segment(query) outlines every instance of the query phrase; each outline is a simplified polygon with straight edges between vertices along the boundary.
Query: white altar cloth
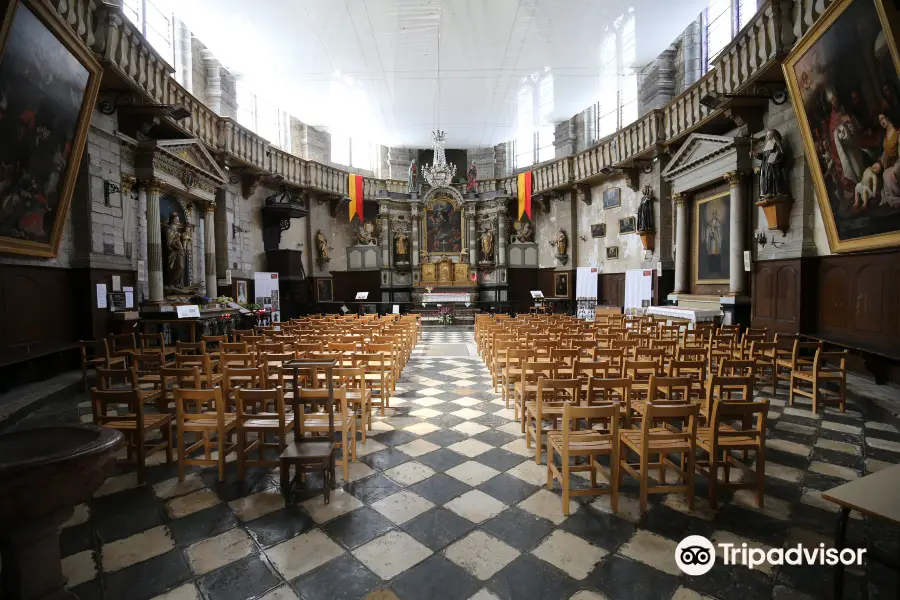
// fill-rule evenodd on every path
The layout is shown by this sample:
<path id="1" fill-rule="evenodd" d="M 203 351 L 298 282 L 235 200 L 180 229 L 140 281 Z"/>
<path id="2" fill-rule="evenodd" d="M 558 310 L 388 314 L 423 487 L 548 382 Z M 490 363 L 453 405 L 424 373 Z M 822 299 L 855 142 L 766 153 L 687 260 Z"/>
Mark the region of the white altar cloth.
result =
<path id="1" fill-rule="evenodd" d="M 422 297 L 423 304 L 448 303 L 454 302 L 463 303 L 470 302 L 471 298 L 469 292 L 434 292 L 430 293 L 424 293 Z"/>
<path id="2" fill-rule="evenodd" d="M 702 322 L 713 322 L 717 317 L 721 317 L 725 314 L 721 310 L 715 309 L 700 309 L 686 308 L 667 306 L 652 306 L 647 309 L 647 314 L 658 316 L 688 320 L 693 323 Z"/>

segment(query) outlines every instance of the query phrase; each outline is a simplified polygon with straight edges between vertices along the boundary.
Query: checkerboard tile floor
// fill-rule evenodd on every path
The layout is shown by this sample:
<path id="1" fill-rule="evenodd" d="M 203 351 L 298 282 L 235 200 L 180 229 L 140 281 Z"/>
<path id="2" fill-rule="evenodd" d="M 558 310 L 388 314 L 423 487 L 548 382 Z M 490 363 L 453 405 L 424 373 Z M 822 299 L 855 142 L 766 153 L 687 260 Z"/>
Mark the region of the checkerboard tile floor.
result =
<path id="1" fill-rule="evenodd" d="M 692 512 L 681 495 L 651 497 L 650 511 L 639 514 L 636 485 L 626 477 L 617 514 L 611 513 L 607 497 L 574 499 L 569 517 L 562 515 L 559 489 L 545 490 L 546 467 L 536 465 L 510 412 L 492 389 L 486 368 L 478 358 L 414 358 L 407 366 L 386 415 L 375 415 L 374 428 L 350 474 L 326 506 L 319 495 L 286 509 L 277 488 L 277 473 L 267 469 L 250 470 L 246 486 L 237 484 L 232 462 L 227 483 L 219 484 L 213 469 L 192 469 L 184 482 L 178 483 L 175 468 L 159 464 L 149 469 L 149 484 L 138 488 L 132 470 L 117 471 L 87 505 L 79 506 L 61 533 L 63 563 L 71 591 L 80 599 L 293 599 L 358 598 L 379 590 L 378 598 L 424 599 L 511 598 L 568 599 L 826 598 L 831 596 L 832 568 L 803 566 L 753 569 L 717 564 L 709 574 L 693 578 L 680 573 L 673 559 L 674 546 L 687 534 L 770 547 L 830 544 L 836 519 L 835 508 L 821 498 L 821 491 L 900 461 L 900 432 L 891 426 L 869 420 L 855 403 L 843 415 L 831 410 L 815 417 L 803 404 L 788 409 L 781 395 L 771 400 L 765 508 L 757 509 L 752 494 L 739 492 L 716 512 L 704 501 L 706 486 L 700 478 Z M 848 572 L 846 598 L 894 598 L 898 579 L 875 564 L 864 571 Z M 82 419 L 90 413 L 84 395 L 45 407 L 17 426 Z M 865 519 L 851 519 L 850 534 L 898 555 L 897 533 Z M 425 343 L 471 343 L 471 332 L 425 332 Z"/>

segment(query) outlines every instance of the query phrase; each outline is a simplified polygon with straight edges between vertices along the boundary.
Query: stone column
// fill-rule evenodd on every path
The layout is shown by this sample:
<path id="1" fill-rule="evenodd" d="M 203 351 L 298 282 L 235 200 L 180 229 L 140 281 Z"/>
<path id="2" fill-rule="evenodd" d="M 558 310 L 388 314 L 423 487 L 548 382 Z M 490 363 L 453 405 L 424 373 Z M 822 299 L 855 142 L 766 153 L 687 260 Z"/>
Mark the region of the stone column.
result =
<path id="1" fill-rule="evenodd" d="M 420 263 L 419 224 L 420 213 L 418 204 L 413 204 L 411 208 L 412 229 L 411 240 L 412 263 L 413 267 L 417 267 Z"/>
<path id="2" fill-rule="evenodd" d="M 499 205 L 497 214 L 498 224 L 498 239 L 497 243 L 498 253 L 498 266 L 506 266 L 507 262 L 506 251 L 507 237 L 507 233 L 506 229 L 507 225 L 507 221 L 506 217 L 507 211 L 507 206 L 505 201 L 502 199 Z"/>
<path id="3" fill-rule="evenodd" d="M 730 246 L 729 257 L 730 261 L 729 296 L 740 296 L 745 294 L 743 255 L 746 245 L 746 226 L 745 221 L 746 217 L 744 175 L 741 171 L 733 171 L 725 174 L 724 178 L 728 182 L 730 190 L 730 216 L 729 220 Z"/>
<path id="4" fill-rule="evenodd" d="M 138 261 L 143 262 L 144 279 L 137 282 L 137 286 L 139 293 L 136 297 L 141 301 L 145 301 L 149 298 L 148 275 L 149 270 L 148 255 L 148 221 L 147 217 L 148 197 L 148 190 L 146 185 L 139 185 L 138 189 L 138 210 L 137 237 Z M 138 185 L 137 181 L 134 185 Z"/>
<path id="5" fill-rule="evenodd" d="M 390 216 L 387 207 L 380 203 L 379 208 L 380 221 L 381 229 L 380 233 L 382 257 L 382 268 L 390 268 L 392 264 L 392 260 L 391 256 L 393 249 L 393 245 L 392 234 L 390 228 Z"/>
<path id="6" fill-rule="evenodd" d="M 473 206 L 469 205 L 464 205 L 464 213 L 466 221 L 464 225 L 467 229 L 467 235 L 469 259 L 469 264 L 474 267 L 478 263 L 477 233 L 476 228 L 475 211 Z"/>
<path id="7" fill-rule="evenodd" d="M 148 258 L 147 269 L 149 284 L 149 302 L 161 303 L 164 299 L 163 278 L 162 237 L 160 214 L 160 201 L 161 189 L 158 183 L 153 181 L 147 194 L 147 254 Z"/>
<path id="8" fill-rule="evenodd" d="M 204 246 L 206 295 L 212 298 L 218 297 L 217 288 L 217 281 L 215 235 L 215 213 L 216 205 L 214 201 L 210 201 L 205 205 L 204 222 Z"/>
<path id="9" fill-rule="evenodd" d="M 688 276 L 689 268 L 688 264 L 689 260 L 689 244 L 688 239 L 689 231 L 687 201 L 686 193 L 675 193 L 672 197 L 675 204 L 676 214 L 676 244 L 674 293 L 679 294 L 687 293 L 689 289 Z"/>

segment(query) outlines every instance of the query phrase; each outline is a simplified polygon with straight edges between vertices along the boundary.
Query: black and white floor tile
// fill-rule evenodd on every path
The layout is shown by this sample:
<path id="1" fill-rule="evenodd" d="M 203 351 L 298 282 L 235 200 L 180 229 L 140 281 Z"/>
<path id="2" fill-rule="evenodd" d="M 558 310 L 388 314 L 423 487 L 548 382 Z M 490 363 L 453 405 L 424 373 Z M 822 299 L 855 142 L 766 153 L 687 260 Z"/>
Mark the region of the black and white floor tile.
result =
<path id="1" fill-rule="evenodd" d="M 821 491 L 900 461 L 900 433 L 892 426 L 869 420 L 855 404 L 844 415 L 830 409 L 816 417 L 801 403 L 790 409 L 780 395 L 771 401 L 765 508 L 757 508 L 752 493 L 737 492 L 716 512 L 704 501 L 705 484 L 700 480 L 693 511 L 681 495 L 652 497 L 649 512 L 640 514 L 635 483 L 626 478 L 617 515 L 611 512 L 608 497 L 574 499 L 569 517 L 562 514 L 559 490 L 546 490 L 546 464 L 537 465 L 511 412 L 491 388 L 490 377 L 481 360 L 472 356 L 424 356 L 419 353 L 440 344 L 472 344 L 471 332 L 426 331 L 384 415 L 376 413 L 368 443 L 359 445 L 359 460 L 327 506 L 318 495 L 294 507 L 285 507 L 277 487 L 277 471 L 252 469 L 246 485 L 237 484 L 232 462 L 227 483 L 217 484 L 214 469 L 193 469 L 183 483 L 177 481 L 175 468 L 158 463 L 149 470 L 149 484 L 137 488 L 134 473 L 126 469 L 107 481 L 89 504 L 80 506 L 61 532 L 63 563 L 71 591 L 79 598 L 197 600 L 360 598 L 379 590 L 378 598 L 425 599 L 655 599 L 744 598 L 807 599 L 831 597 L 832 573 L 829 567 L 744 568 L 718 564 L 706 576 L 688 577 L 674 564 L 674 547 L 687 534 L 770 547 L 831 542 L 836 520 L 835 507 L 821 498 Z M 846 598 L 895 598 L 898 579 L 876 565 L 847 573 Z M 17 426 L 78 419 L 90 413 L 84 395 L 46 407 Z M 850 536 L 898 554 L 897 532 L 863 519 L 851 519 Z"/>

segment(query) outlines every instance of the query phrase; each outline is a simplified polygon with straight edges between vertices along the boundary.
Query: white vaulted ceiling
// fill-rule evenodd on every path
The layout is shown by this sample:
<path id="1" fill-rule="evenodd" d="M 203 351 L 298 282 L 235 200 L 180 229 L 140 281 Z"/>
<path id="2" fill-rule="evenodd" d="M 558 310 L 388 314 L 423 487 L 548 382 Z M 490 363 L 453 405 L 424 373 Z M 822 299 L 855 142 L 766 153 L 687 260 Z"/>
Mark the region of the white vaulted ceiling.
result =
<path id="1" fill-rule="evenodd" d="M 173 3 L 174 11 L 222 63 L 255 91 L 307 123 L 393 146 L 430 147 L 430 132 L 437 127 L 447 131 L 449 148 L 484 147 L 516 137 L 517 102 L 526 78 L 553 75 L 552 107 L 541 118 L 542 124 L 568 119 L 599 99 L 600 46 L 603 35 L 623 15 L 635 15 L 635 67 L 647 64 L 671 43 L 706 4 L 704 0 L 181 0 Z"/>

